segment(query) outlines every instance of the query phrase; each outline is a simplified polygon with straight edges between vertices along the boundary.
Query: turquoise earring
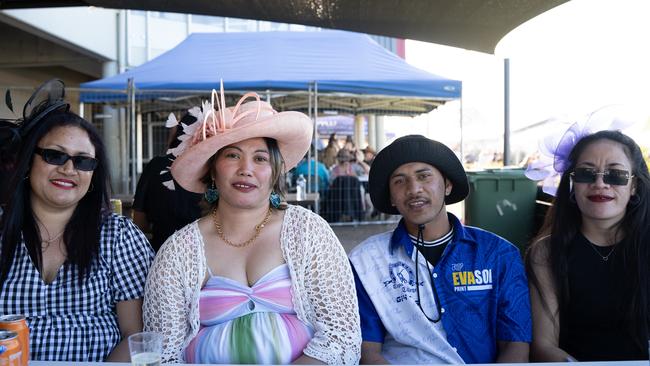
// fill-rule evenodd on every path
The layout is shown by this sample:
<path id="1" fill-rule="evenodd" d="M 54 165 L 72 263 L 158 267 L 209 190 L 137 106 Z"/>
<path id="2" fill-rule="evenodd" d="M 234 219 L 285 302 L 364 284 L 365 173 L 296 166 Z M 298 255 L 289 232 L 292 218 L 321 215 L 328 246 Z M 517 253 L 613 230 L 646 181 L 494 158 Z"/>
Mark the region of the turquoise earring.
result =
<path id="1" fill-rule="evenodd" d="M 208 187 L 204 195 L 205 200 L 210 204 L 213 204 L 218 200 L 219 196 L 219 192 L 216 187 L 214 181 L 212 181 L 210 185 Z"/>
<path id="2" fill-rule="evenodd" d="M 270 196 L 269 200 L 272 207 L 277 209 L 278 208 L 280 207 L 281 201 L 280 195 L 274 191 L 273 191 Z"/>

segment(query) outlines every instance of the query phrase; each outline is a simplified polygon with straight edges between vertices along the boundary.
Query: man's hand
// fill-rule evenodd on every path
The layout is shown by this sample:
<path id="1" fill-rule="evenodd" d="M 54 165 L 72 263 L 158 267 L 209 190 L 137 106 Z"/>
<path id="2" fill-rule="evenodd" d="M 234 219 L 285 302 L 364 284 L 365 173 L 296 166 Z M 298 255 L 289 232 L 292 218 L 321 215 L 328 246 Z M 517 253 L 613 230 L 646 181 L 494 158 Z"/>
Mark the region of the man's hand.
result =
<path id="1" fill-rule="evenodd" d="M 382 356 L 381 352 L 383 344 L 376 342 L 371 342 L 363 341 L 361 348 L 361 357 L 360 364 L 389 364 L 389 362 Z"/>

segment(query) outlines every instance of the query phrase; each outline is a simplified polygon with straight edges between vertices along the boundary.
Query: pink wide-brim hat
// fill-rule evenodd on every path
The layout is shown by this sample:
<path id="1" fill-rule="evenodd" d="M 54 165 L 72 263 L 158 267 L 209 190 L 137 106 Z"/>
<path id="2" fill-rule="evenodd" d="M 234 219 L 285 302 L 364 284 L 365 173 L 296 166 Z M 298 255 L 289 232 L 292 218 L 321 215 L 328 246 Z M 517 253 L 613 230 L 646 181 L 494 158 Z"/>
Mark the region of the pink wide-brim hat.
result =
<path id="1" fill-rule="evenodd" d="M 171 166 L 171 172 L 174 179 L 186 190 L 197 193 L 204 193 L 207 187 L 203 180 L 209 170 L 208 162 L 210 158 L 222 148 L 252 138 L 271 138 L 276 140 L 284 162 L 284 173 L 296 166 L 309 149 L 312 140 L 313 126 L 311 119 L 303 113 L 293 111 L 281 112 L 276 112 L 269 103 L 260 101 L 256 93 L 246 93 L 235 107 L 224 108 L 223 89 L 221 89 L 220 109 L 214 109 L 212 104 L 204 101 L 201 116 L 204 118 L 189 126 L 183 126 L 186 133 L 181 139 L 181 144 L 170 152 L 177 156 Z M 258 100 L 245 103 L 242 102 L 251 95 Z M 213 91 L 213 103 L 216 92 Z"/>

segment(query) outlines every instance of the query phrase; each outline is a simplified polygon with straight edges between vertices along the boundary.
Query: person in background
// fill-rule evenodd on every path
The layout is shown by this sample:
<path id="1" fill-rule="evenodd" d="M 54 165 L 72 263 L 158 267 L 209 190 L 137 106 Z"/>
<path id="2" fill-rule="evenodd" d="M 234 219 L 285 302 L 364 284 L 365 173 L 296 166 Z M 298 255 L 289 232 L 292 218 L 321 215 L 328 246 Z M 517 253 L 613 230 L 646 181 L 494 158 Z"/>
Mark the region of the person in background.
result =
<path id="1" fill-rule="evenodd" d="M 363 162 L 369 166 L 371 166 L 374 159 L 376 155 L 376 152 L 372 147 L 368 146 L 366 148 L 362 150 L 363 154 Z"/>
<path id="2" fill-rule="evenodd" d="M 329 138 L 328 143 L 323 152 L 323 156 L 322 160 L 323 164 L 325 164 L 328 169 L 334 166 L 337 162 L 337 154 L 340 149 L 335 133 L 332 133 Z"/>
<path id="3" fill-rule="evenodd" d="M 611 361 L 648 359 L 648 330 L 650 326 L 650 176 L 639 147 L 631 138 L 617 131 L 606 130 L 589 134 L 575 124 L 566 135 L 576 137 L 562 140 L 555 151 L 553 167 L 561 177 L 554 202 L 537 237 L 526 253 L 526 265 L 529 277 L 534 326 L 531 359 L 537 361 Z"/>
<path id="4" fill-rule="evenodd" d="M 419 135 L 411 135 L 397 139 L 377 155 L 370 171 L 369 188 L 372 202 L 379 211 L 389 214 L 399 214 L 403 216 L 395 230 L 370 237 L 353 249 L 349 256 L 355 276 L 363 337 L 361 363 L 380 364 L 448 364 L 509 362 L 527 362 L 532 329 L 529 296 L 524 268 L 518 249 L 506 240 L 481 229 L 465 226 L 453 215 L 446 212 L 446 205 L 462 201 L 469 192 L 468 180 L 462 165 L 452 150 L 442 144 Z"/>
<path id="5" fill-rule="evenodd" d="M 311 185 L 310 192 L 318 192 L 323 196 L 327 190 L 329 183 L 329 172 L 326 166 L 318 160 L 318 162 L 313 158 L 309 159 L 309 155 L 307 153 L 292 173 L 295 179 L 300 175 L 302 175 L 306 178 L 311 175 Z M 316 184 L 315 175 L 318 175 L 318 184 Z"/>
<path id="6" fill-rule="evenodd" d="M 353 136 L 347 135 L 344 144 L 343 149 L 345 149 L 351 152 L 355 152 L 357 149 L 356 150 L 356 145 L 352 137 Z"/>
<path id="7" fill-rule="evenodd" d="M 345 144 L 343 149 L 349 151 L 352 156 L 351 161 L 353 165 L 358 165 L 353 169 L 358 170 L 359 168 L 363 169 L 363 173 L 357 175 L 359 176 L 368 174 L 370 168 L 370 164 L 366 162 L 366 158 L 364 150 L 358 150 L 351 136 L 347 136 Z"/>
<path id="8" fill-rule="evenodd" d="M 61 80 L 51 80 L 38 89 L 28 102 L 23 121 L 15 126 L 21 136 L 14 174 L 8 188 L 13 194 L 5 211 L 1 234 L 0 285 L 0 314 L 20 314 L 25 316 L 30 329 L 30 351 L 32 360 L 64 361 L 129 361 L 127 337 L 142 330 L 141 306 L 146 275 L 154 253 L 142 232 L 129 219 L 110 213 L 109 170 L 104 146 L 97 131 L 89 122 L 69 111 L 69 104 L 63 101 L 64 89 Z"/>
<path id="9" fill-rule="evenodd" d="M 148 277 L 143 311 L 146 330 L 158 332 L 164 336 L 163 362 L 272 364 L 307 363 L 351 364 L 359 361 L 361 339 L 353 276 L 343 248 L 330 227 L 321 217 L 306 209 L 283 202 L 284 172 L 295 166 L 309 149 L 313 128 L 311 120 L 300 112 L 277 112 L 254 93 L 248 93 L 231 109 L 221 100 L 217 111 L 207 101 L 198 126 L 179 147 L 171 171 L 175 180 L 188 191 L 204 193 L 207 206 L 206 215 L 173 234 L 160 249 Z M 256 96 L 256 101 L 244 103 L 247 96 Z"/>
<path id="10" fill-rule="evenodd" d="M 174 157 L 172 153 L 152 158 L 144 170 L 138 182 L 133 204 L 133 220 L 143 231 L 152 233 L 151 244 L 155 251 L 158 251 L 163 242 L 173 233 L 201 216 L 199 205 L 202 195 L 187 191 L 173 181 L 169 169 Z M 173 125 L 174 131 L 168 149 L 175 149 L 182 142 L 178 139 L 182 134 L 182 127 Z M 196 118 L 187 112 L 179 122 L 189 126 L 196 122 Z"/>
<path id="11" fill-rule="evenodd" d="M 338 176 L 350 176 L 359 177 L 368 174 L 370 167 L 358 158 L 363 157 L 359 151 L 356 157 L 350 150 L 342 149 L 337 154 L 337 164 L 330 170 L 330 185 Z"/>

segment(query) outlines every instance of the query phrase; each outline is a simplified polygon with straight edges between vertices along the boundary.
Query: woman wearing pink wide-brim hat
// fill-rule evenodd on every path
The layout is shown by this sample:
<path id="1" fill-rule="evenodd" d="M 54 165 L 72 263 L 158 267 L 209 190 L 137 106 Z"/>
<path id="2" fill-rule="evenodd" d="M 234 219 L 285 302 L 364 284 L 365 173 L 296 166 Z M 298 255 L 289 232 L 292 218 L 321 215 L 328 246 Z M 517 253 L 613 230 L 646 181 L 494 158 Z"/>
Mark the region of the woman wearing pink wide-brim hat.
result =
<path id="1" fill-rule="evenodd" d="M 145 330 L 164 334 L 163 362 L 250 364 L 324 363 L 333 364 L 359 363 L 361 336 L 353 276 L 344 250 L 330 227 L 321 217 L 301 207 L 286 204 L 283 190 L 284 174 L 298 163 L 309 149 L 313 128 L 311 120 L 300 112 L 277 112 L 254 93 L 248 93 L 233 107 L 225 108 L 222 88 L 220 98 L 213 90 L 212 101 L 188 110 L 199 122 L 189 126 L 181 125 L 185 132 L 178 147 L 170 152 L 176 156 L 171 166 L 173 181 L 167 186 L 172 190 L 179 183 L 185 190 L 205 194 L 205 216 L 176 232 L 162 246 L 149 273 L 143 310 Z M 245 99 L 252 96 L 257 100 L 244 103 Z"/>

